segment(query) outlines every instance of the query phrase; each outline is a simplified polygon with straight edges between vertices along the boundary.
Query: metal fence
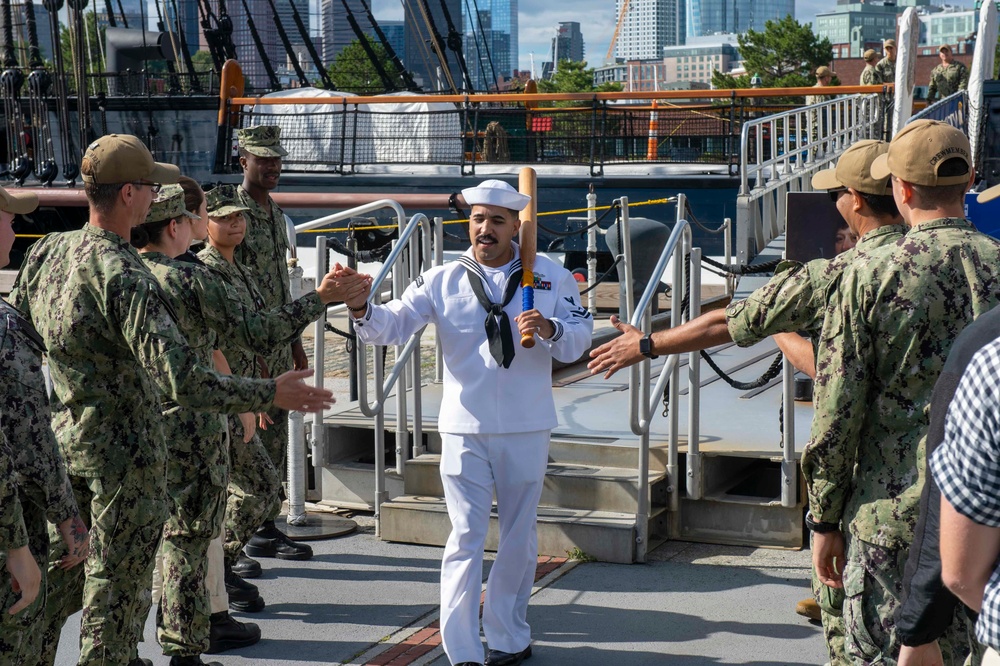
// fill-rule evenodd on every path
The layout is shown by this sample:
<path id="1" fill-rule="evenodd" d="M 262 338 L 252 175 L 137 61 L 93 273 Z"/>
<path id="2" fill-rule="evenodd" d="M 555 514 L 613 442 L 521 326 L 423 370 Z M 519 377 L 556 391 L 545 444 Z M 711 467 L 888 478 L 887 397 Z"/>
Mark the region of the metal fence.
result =
<path id="1" fill-rule="evenodd" d="M 402 94 L 372 98 L 320 96 L 308 97 L 287 93 L 261 98 L 223 98 L 226 122 L 221 125 L 218 146 L 232 146 L 235 129 L 267 124 L 281 126 L 283 144 L 290 153 L 282 162 L 286 172 L 355 173 L 386 166 L 423 164 L 461 167 L 463 173 L 474 175 L 477 165 L 546 164 L 584 165 L 595 175 L 601 175 L 606 165 L 650 163 L 741 165 L 741 135 L 748 122 L 801 105 L 806 88 L 775 91 L 697 91 L 639 94 L 424 96 Z M 236 154 L 218 155 L 217 171 L 230 174 L 238 169 Z M 784 143 L 761 145 L 780 152 Z"/>

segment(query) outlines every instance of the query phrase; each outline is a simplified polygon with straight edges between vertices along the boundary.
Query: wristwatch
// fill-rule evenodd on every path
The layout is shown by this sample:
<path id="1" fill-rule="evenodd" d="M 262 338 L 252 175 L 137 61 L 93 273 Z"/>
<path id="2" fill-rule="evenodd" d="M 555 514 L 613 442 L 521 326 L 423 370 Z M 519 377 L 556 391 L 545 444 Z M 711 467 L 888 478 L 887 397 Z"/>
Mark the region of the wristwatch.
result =
<path id="1" fill-rule="evenodd" d="M 641 354 L 651 359 L 656 359 L 659 357 L 652 352 L 652 343 L 651 334 L 649 334 L 640 339 L 639 344 L 639 350 Z"/>
<path id="2" fill-rule="evenodd" d="M 811 532 L 818 533 L 827 533 L 840 530 L 840 525 L 837 523 L 832 523 L 815 521 L 810 511 L 805 514 L 805 525 Z"/>

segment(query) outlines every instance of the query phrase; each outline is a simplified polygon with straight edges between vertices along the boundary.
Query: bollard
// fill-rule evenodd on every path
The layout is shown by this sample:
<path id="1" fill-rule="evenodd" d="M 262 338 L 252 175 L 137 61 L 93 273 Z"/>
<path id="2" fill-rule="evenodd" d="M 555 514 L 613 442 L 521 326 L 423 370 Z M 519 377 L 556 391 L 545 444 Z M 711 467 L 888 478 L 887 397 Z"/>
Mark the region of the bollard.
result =
<path id="1" fill-rule="evenodd" d="M 656 161 L 658 154 L 658 110 L 657 100 L 652 101 L 652 110 L 650 114 L 648 134 L 647 154 L 646 159 L 649 161 Z"/>

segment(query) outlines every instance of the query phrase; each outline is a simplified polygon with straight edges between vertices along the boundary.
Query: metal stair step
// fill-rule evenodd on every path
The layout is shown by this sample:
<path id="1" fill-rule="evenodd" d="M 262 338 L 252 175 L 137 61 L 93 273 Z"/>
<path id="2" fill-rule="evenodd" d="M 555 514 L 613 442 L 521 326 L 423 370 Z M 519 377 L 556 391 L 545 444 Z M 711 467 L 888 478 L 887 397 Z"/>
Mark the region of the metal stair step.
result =
<path id="1" fill-rule="evenodd" d="M 600 561 L 623 563 L 631 563 L 634 559 L 635 534 L 635 518 L 633 514 L 603 511 L 589 511 L 550 507 L 538 507 L 538 550 L 541 555 L 564 556 L 569 552 L 579 555 L 583 553 Z M 444 546 L 452 528 L 444 500 L 438 497 L 405 495 L 383 504 L 381 508 L 381 538 L 389 541 Z M 494 505 L 491 515 L 486 545 L 487 550 L 496 550 L 498 538 L 498 519 Z"/>
<path id="2" fill-rule="evenodd" d="M 637 502 L 637 474 L 634 469 L 568 464 L 560 462 L 550 462 L 547 469 L 540 505 L 546 506 L 628 513 L 634 513 Z M 443 491 L 439 472 L 440 454 L 425 454 L 407 462 L 404 492 L 409 495 L 442 497 Z M 653 505 L 666 503 L 666 475 L 661 472 L 649 472 Z"/>

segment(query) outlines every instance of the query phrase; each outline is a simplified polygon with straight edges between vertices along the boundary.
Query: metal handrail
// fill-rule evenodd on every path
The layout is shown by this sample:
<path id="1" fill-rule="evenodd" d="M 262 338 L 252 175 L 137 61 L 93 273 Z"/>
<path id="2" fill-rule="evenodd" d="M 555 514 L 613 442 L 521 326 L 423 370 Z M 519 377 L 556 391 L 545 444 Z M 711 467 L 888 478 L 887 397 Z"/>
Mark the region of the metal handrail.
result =
<path id="1" fill-rule="evenodd" d="M 858 140 L 878 137 L 882 134 L 885 102 L 882 95 L 869 94 L 841 97 L 805 107 L 746 121 L 741 129 L 740 172 L 740 187 L 737 203 L 737 261 L 744 266 L 774 238 L 784 232 L 785 194 L 790 191 L 811 191 L 811 174 L 834 162 L 844 150 Z"/>
<path id="2" fill-rule="evenodd" d="M 380 536 L 380 511 L 382 503 L 388 499 L 385 484 L 385 418 L 384 409 L 386 397 L 403 377 L 403 381 L 397 392 L 397 424 L 396 439 L 397 471 L 402 473 L 407 451 L 407 417 L 405 399 L 407 361 L 419 350 L 423 327 L 404 346 L 397 346 L 396 361 L 387 379 L 381 358 L 376 353 L 374 367 L 375 401 L 369 402 L 367 344 L 357 344 L 355 350 L 360 377 L 358 385 L 360 411 L 366 416 L 374 418 L 375 460 L 375 506 L 376 536 Z M 400 224 L 399 237 L 372 283 L 369 302 L 374 304 L 380 301 L 381 287 L 389 275 L 393 275 L 392 289 L 395 297 L 400 296 L 419 268 L 414 243 L 417 230 L 421 230 L 425 249 L 431 246 L 431 229 L 427 216 L 418 212 L 404 226 Z M 416 441 L 420 441 L 422 426 L 419 397 L 415 397 L 417 407 L 414 411 L 414 431 Z M 414 393 L 419 394 L 420 385 L 419 368 L 419 353 L 412 371 Z M 408 260 L 408 274 L 404 274 L 402 262 Z"/>
<path id="3" fill-rule="evenodd" d="M 629 418 L 632 432 L 639 436 L 636 523 L 636 561 L 645 562 L 649 542 L 648 528 L 650 509 L 649 468 L 650 427 L 653 414 L 666 383 L 670 379 L 670 405 L 677 406 L 679 397 L 679 354 L 673 354 L 666 358 L 651 398 L 650 386 L 651 372 L 650 362 L 647 358 L 629 369 Z M 692 251 L 692 231 L 689 222 L 683 218 L 686 207 L 685 195 L 679 194 L 677 205 L 677 221 L 640 299 L 634 306 L 629 302 L 629 324 L 647 332 L 651 331 L 652 317 L 652 304 L 659 287 L 659 278 L 665 271 L 669 262 L 673 258 L 673 287 L 671 291 L 671 327 L 679 326 L 683 320 L 682 301 L 686 286 L 684 265 Z M 679 419 L 676 407 L 670 413 L 667 473 L 670 484 L 670 509 L 675 515 L 679 507 L 679 493 L 677 480 L 678 438 Z M 696 375 L 689 380 L 689 404 L 696 407 L 699 386 Z M 629 245 L 627 200 L 623 200 L 621 221 L 625 238 L 625 248 Z M 631 264 L 625 264 L 626 284 L 632 284 Z M 700 302 L 700 295 L 691 292 L 691 304 Z M 692 274 L 700 270 L 700 266 L 692 266 Z M 689 417 L 689 422 L 698 420 L 696 414 Z"/>

